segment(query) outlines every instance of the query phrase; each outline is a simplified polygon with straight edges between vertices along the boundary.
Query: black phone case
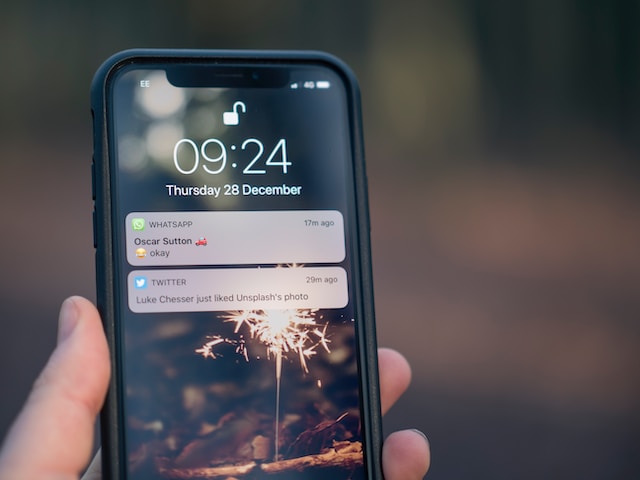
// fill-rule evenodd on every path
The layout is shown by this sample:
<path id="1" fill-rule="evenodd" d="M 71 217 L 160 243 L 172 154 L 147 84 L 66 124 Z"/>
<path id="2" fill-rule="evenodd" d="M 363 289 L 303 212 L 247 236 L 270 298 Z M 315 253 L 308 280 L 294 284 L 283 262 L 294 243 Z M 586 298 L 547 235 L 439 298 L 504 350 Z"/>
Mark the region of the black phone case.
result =
<path id="1" fill-rule="evenodd" d="M 124 421 L 118 407 L 123 395 L 119 383 L 119 362 L 120 350 L 117 314 L 124 300 L 116 296 L 118 279 L 114 264 L 116 244 L 111 189 L 112 185 L 111 168 L 110 122 L 111 106 L 109 102 L 110 82 L 115 72 L 126 64 L 201 62 L 205 64 L 218 61 L 267 64 L 272 62 L 324 64 L 339 72 L 348 86 L 351 132 L 354 155 L 353 171 L 355 182 L 357 222 L 357 240 L 359 251 L 355 265 L 360 271 L 356 279 L 362 298 L 354 298 L 363 314 L 363 321 L 357 323 L 356 331 L 361 379 L 362 402 L 361 409 L 366 468 L 370 479 L 382 479 L 381 459 L 382 433 L 375 325 L 367 187 L 365 170 L 359 86 L 352 72 L 341 60 L 324 52 L 306 51 L 198 50 L 158 49 L 134 49 L 120 52 L 106 60 L 97 71 L 91 84 L 91 110 L 93 122 L 93 144 L 92 180 L 94 205 L 93 217 L 96 270 L 97 305 L 101 315 L 110 348 L 112 375 L 106 401 L 101 414 L 103 479 L 122 479 L 126 461 L 122 453 L 122 432 L 119 427 Z"/>

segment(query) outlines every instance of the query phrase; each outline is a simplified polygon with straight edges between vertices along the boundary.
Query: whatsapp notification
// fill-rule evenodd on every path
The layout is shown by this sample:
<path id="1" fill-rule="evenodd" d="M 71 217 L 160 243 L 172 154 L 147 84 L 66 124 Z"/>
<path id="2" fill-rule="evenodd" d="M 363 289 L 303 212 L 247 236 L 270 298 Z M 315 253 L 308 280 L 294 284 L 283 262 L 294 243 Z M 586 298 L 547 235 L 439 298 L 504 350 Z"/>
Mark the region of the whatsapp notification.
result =
<path id="1" fill-rule="evenodd" d="M 316 263 L 338 263 L 345 259 L 344 221 L 341 212 L 333 210 L 315 210 L 311 211 L 248 211 L 198 212 L 132 212 L 125 219 L 127 260 L 132 266 L 139 267 L 153 266 L 226 265 Z"/>

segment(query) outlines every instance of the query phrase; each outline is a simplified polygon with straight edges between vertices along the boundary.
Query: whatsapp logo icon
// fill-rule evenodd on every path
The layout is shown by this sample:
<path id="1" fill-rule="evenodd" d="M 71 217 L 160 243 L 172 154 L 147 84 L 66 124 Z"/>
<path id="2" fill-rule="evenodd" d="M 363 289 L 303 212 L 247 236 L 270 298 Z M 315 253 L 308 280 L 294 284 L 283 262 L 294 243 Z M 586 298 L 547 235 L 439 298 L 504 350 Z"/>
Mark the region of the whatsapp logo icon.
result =
<path id="1" fill-rule="evenodd" d="M 135 231 L 143 231 L 145 228 L 145 222 L 144 218 L 132 218 L 131 222 L 132 228 Z"/>

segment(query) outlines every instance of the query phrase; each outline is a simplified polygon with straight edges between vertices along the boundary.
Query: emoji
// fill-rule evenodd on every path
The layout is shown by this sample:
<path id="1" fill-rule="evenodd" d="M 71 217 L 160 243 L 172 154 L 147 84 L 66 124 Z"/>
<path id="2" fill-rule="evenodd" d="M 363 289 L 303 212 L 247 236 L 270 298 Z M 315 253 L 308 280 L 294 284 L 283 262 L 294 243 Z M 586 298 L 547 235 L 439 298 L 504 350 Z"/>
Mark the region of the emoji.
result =
<path id="1" fill-rule="evenodd" d="M 135 253 L 137 257 L 137 258 L 141 259 L 145 258 L 147 253 L 146 249 L 142 248 L 137 248 L 139 249 L 136 249 Z"/>

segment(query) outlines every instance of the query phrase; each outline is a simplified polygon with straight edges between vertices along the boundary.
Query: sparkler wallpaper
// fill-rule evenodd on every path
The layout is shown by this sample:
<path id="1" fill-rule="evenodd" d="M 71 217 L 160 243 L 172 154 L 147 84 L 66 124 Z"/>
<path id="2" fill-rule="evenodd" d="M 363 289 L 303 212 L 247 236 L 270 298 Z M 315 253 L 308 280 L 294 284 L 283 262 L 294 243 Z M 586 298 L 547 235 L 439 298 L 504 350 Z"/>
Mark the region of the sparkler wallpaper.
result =
<path id="1" fill-rule="evenodd" d="M 337 478 L 363 478 L 360 430 L 358 381 L 352 321 L 340 312 L 327 311 L 294 310 L 229 312 L 138 319 L 136 327 L 130 326 L 127 353 L 127 422 L 129 459 L 134 478 L 142 478 L 159 471 L 167 478 L 195 478 L 206 474 L 206 478 L 262 478 L 241 476 L 251 472 L 281 473 L 281 478 L 325 478 L 329 474 Z"/>
<path id="2" fill-rule="evenodd" d="M 362 394 L 357 337 L 359 314 L 353 235 L 354 203 L 348 119 L 345 90 L 336 74 L 326 68 L 297 70 L 278 88 L 181 88 L 169 82 L 166 72 L 154 68 L 124 72 L 115 80 L 114 126 L 117 136 L 118 223 L 121 237 L 115 266 L 123 300 L 116 331 L 122 340 L 120 381 L 124 443 L 131 478 L 247 478 L 364 479 L 366 475 L 360 407 L 367 398 Z"/>

